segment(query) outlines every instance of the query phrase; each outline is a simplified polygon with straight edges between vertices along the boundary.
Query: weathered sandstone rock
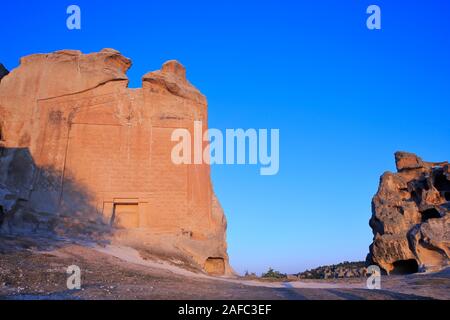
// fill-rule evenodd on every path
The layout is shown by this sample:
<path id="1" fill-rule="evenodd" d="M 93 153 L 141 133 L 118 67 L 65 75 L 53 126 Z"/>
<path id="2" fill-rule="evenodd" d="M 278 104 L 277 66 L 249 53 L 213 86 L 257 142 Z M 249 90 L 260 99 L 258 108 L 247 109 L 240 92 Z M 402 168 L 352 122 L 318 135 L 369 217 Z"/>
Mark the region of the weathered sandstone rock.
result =
<path id="1" fill-rule="evenodd" d="M 132 62 L 113 49 L 105 49 L 98 53 L 84 54 L 78 51 L 66 50 L 48 54 L 37 54 L 22 58 L 20 65 L 0 82 L 0 126 L 2 137 L 2 155 L 0 159 L 0 196 L 13 193 L 7 197 L 16 201 L 15 212 L 10 212 L 3 201 L 3 230 L 37 232 L 43 228 L 64 236 L 88 233 L 92 237 L 112 236 L 111 240 L 135 246 L 148 253 L 193 263 L 212 274 L 226 274 L 231 272 L 228 262 L 226 242 L 226 219 L 212 188 L 209 165 L 174 165 L 171 160 L 171 151 L 174 144 L 171 140 L 172 131 L 177 128 L 193 129 L 195 121 L 202 121 L 207 130 L 207 102 L 205 97 L 187 81 L 185 68 L 175 60 L 165 63 L 161 71 L 151 72 L 144 76 L 142 89 L 129 89 L 126 73 Z"/>
<path id="2" fill-rule="evenodd" d="M 398 173 L 385 173 L 381 178 L 379 189 L 373 200 L 373 215 L 370 222 L 374 235 L 374 241 L 371 247 L 367 262 L 377 264 L 389 273 L 407 273 L 438 270 L 449 265 L 450 249 L 450 174 L 448 162 L 437 163 L 425 162 L 414 154 L 403 152 L 399 152 L 395 155 Z"/>

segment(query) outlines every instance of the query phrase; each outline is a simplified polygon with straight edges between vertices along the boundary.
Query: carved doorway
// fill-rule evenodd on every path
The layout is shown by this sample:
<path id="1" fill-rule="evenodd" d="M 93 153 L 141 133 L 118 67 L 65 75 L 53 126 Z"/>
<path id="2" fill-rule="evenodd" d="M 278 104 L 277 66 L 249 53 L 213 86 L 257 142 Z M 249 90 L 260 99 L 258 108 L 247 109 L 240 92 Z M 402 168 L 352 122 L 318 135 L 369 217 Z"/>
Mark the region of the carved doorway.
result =
<path id="1" fill-rule="evenodd" d="M 116 227 L 127 229 L 132 229 L 139 228 L 140 225 L 139 220 L 139 204 L 124 204 L 115 204 L 111 224 Z"/>

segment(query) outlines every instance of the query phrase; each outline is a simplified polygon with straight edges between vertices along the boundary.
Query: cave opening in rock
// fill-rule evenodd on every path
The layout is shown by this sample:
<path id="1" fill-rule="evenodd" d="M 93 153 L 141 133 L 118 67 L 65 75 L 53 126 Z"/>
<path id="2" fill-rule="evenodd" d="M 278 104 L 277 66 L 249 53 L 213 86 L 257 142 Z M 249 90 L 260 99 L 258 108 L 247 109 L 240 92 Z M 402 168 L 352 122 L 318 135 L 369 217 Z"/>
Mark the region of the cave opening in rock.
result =
<path id="1" fill-rule="evenodd" d="M 411 200 L 415 202 L 415 203 L 419 205 L 421 201 L 421 200 L 416 191 L 412 190 L 414 191 L 411 191 Z"/>
<path id="2" fill-rule="evenodd" d="M 206 260 L 205 266 L 205 270 L 208 274 L 212 275 L 216 275 L 220 276 L 225 274 L 225 262 L 223 258 L 219 257 L 211 257 Z"/>
<path id="3" fill-rule="evenodd" d="M 438 210 L 434 208 L 431 208 L 426 210 L 421 213 L 422 215 L 422 222 L 425 222 L 430 219 L 441 218 L 441 216 Z"/>
<path id="4" fill-rule="evenodd" d="M 442 192 L 446 191 L 450 191 L 450 182 L 447 178 L 442 169 L 435 174 L 434 183 L 434 187 L 435 185 L 436 189 Z"/>
<path id="5" fill-rule="evenodd" d="M 407 260 L 400 260 L 393 263 L 394 268 L 391 272 L 391 274 L 396 275 L 403 275 L 417 273 L 419 269 L 418 262 L 414 259 L 411 259 Z"/>
<path id="6" fill-rule="evenodd" d="M 140 225 L 139 220 L 139 205 L 136 203 L 118 203 L 114 205 L 114 210 L 113 215 L 111 219 L 111 225 L 112 225 L 127 229 L 132 229 L 139 228 Z"/>

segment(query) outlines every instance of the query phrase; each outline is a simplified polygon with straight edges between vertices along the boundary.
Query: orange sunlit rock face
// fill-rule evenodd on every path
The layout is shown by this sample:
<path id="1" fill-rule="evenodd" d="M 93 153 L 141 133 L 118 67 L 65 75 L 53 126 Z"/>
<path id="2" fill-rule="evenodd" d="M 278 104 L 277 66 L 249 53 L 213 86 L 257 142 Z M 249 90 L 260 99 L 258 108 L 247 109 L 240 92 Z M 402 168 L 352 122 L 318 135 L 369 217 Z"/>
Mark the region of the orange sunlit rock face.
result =
<path id="1" fill-rule="evenodd" d="M 118 240 L 154 244 L 164 238 L 203 268 L 214 258 L 214 273 L 221 269 L 220 258 L 225 265 L 223 273 L 229 272 L 225 238 L 226 220 L 212 189 L 209 165 L 174 165 L 171 160 L 171 151 L 175 143 L 170 140 L 173 129 L 182 128 L 193 130 L 195 120 L 207 124 L 207 103 L 205 97 L 187 81 L 185 68 L 176 61 L 170 61 L 163 65 L 162 70 L 145 74 L 142 89 L 129 89 L 126 73 L 132 62 L 113 49 L 105 49 L 98 53 L 84 54 L 78 51 L 65 50 L 49 54 L 37 54 L 22 58 L 20 66 L 2 79 L 0 86 L 0 111 L 4 156 L 1 163 L 2 183 L 12 190 L 19 190 L 22 206 L 34 211 L 71 217 L 82 217 L 87 212 L 98 215 L 113 226 Z"/>
<path id="2" fill-rule="evenodd" d="M 437 163 L 424 161 L 415 154 L 404 152 L 397 152 L 395 156 L 397 169 L 397 173 L 386 172 L 381 178 L 378 191 L 373 200 L 373 214 L 370 222 L 374 235 L 374 241 L 370 248 L 368 262 L 377 264 L 387 272 L 392 274 L 413 273 L 419 271 L 436 271 L 448 266 L 450 255 L 450 209 L 448 204 L 450 192 L 450 167 L 448 162 Z"/>

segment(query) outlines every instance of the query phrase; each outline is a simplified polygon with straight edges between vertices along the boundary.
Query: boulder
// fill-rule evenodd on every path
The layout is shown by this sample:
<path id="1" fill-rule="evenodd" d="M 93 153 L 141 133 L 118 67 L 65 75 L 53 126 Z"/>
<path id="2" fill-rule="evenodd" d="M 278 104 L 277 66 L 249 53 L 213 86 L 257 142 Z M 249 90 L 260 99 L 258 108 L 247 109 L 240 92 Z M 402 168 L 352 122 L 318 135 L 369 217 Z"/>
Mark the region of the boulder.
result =
<path id="1" fill-rule="evenodd" d="M 448 162 L 426 162 L 414 154 L 405 152 L 397 152 L 395 156 L 398 173 L 386 172 L 381 178 L 378 191 L 373 199 L 372 206 L 373 213 L 370 222 L 374 237 L 367 260 L 367 264 L 377 264 L 389 274 L 399 274 L 439 270 L 449 265 L 450 249 L 450 179 Z"/>

